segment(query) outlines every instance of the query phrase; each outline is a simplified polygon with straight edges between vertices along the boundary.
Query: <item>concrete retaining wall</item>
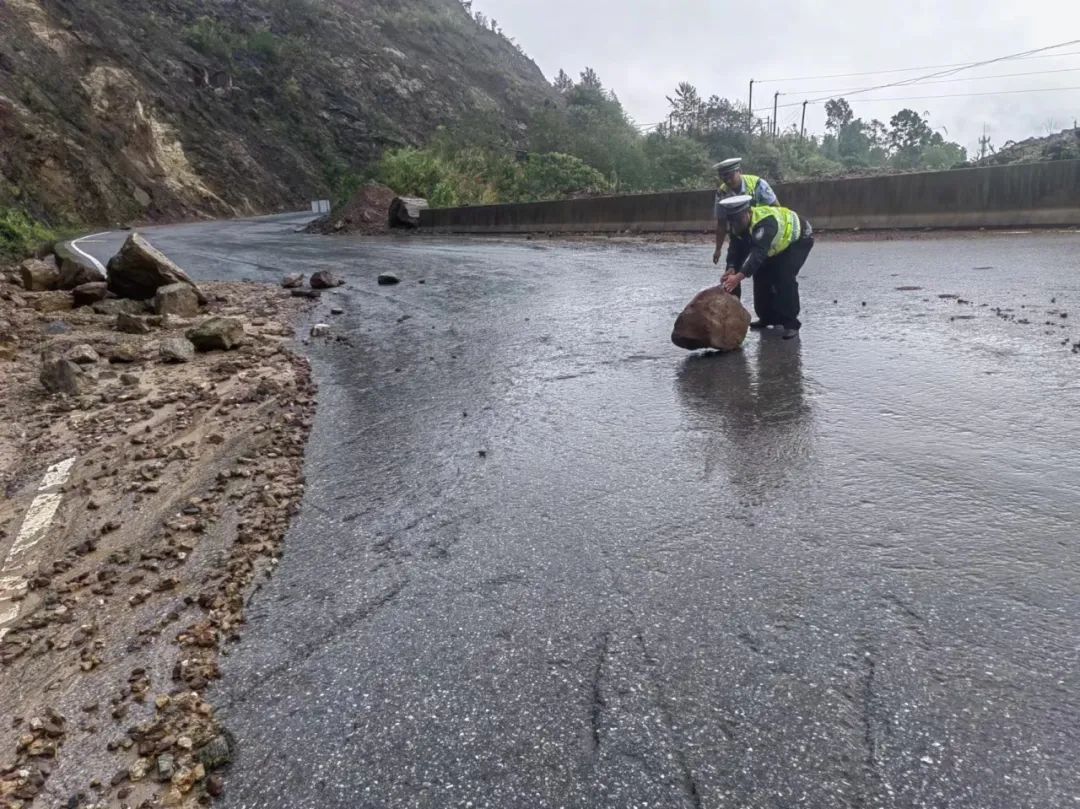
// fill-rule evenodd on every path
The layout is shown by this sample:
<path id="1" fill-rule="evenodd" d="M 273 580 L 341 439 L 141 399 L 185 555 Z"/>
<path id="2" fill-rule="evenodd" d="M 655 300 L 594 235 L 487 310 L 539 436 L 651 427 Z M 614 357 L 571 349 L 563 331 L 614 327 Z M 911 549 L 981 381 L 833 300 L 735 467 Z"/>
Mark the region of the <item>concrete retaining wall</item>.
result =
<path id="1" fill-rule="evenodd" d="M 782 184 L 775 187 L 782 204 L 805 214 L 817 229 L 879 229 L 1080 226 L 1080 160 L 836 180 Z M 713 230 L 713 192 L 706 190 L 503 205 L 426 210 L 421 213 L 421 227 L 434 233 L 610 232 L 628 230 L 642 232 Z"/>

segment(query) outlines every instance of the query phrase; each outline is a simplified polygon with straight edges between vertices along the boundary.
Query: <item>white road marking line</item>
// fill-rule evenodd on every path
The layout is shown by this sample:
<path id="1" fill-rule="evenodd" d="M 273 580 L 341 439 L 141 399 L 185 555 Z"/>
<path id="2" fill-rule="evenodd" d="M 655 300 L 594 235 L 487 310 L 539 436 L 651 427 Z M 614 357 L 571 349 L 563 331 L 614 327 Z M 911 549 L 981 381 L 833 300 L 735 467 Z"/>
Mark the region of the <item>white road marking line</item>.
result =
<path id="1" fill-rule="evenodd" d="M 106 231 L 82 237 L 70 242 L 72 249 L 92 262 L 96 268 L 100 270 L 102 274 L 106 274 L 106 269 L 99 260 L 89 254 L 78 246 L 79 242 L 110 234 Z"/>
<path id="2" fill-rule="evenodd" d="M 8 553 L 0 572 L 0 641 L 7 633 L 5 626 L 18 616 L 20 609 L 20 602 L 12 601 L 14 597 L 26 591 L 28 583 L 22 572 L 25 563 L 19 559 L 40 541 L 50 527 L 63 498 L 63 493 L 57 490 L 67 481 L 76 459 L 72 457 L 50 467 L 43 477 L 36 496 L 27 513 L 20 530 Z"/>

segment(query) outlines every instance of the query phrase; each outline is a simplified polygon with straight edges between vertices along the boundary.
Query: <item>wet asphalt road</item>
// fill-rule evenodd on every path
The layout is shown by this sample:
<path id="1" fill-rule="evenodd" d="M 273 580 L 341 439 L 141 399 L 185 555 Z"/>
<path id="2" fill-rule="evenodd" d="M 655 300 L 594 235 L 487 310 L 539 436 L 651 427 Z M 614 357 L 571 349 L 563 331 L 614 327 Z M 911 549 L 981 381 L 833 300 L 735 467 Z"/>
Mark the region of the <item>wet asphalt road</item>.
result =
<path id="1" fill-rule="evenodd" d="M 308 495 L 278 573 L 253 600 L 246 638 L 229 659 L 218 699 L 240 746 L 223 805 L 232 809 L 371 807 L 819 807 L 1080 808 L 1080 359 L 1061 340 L 1080 341 L 1080 236 L 1058 234 L 875 243 L 820 242 L 803 273 L 804 329 L 800 342 L 753 334 L 741 354 L 690 356 L 667 342 L 674 316 L 692 295 L 715 278 L 708 246 L 565 245 L 541 241 L 417 240 L 359 241 L 296 235 L 288 218 L 149 230 L 150 237 L 200 278 L 276 279 L 286 271 L 339 270 L 350 284 L 321 301 L 320 316 L 353 342 L 310 345 L 322 398 L 308 457 Z M 404 278 L 399 287 L 377 288 L 374 276 L 391 268 Z M 120 236 L 87 244 L 105 258 Z M 338 319 L 325 314 L 334 301 L 347 309 Z"/>

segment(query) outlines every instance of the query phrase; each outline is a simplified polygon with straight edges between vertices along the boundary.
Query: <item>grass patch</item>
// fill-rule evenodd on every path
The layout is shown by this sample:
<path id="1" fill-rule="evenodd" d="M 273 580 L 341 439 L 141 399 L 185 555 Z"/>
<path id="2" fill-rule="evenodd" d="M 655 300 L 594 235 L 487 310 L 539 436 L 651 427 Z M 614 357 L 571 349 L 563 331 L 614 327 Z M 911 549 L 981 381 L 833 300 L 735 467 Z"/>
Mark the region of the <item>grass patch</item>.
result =
<path id="1" fill-rule="evenodd" d="M 41 244 L 56 240 L 59 236 L 53 229 L 29 216 L 26 212 L 17 208 L 0 209 L 0 259 L 19 260 L 32 254 Z"/>

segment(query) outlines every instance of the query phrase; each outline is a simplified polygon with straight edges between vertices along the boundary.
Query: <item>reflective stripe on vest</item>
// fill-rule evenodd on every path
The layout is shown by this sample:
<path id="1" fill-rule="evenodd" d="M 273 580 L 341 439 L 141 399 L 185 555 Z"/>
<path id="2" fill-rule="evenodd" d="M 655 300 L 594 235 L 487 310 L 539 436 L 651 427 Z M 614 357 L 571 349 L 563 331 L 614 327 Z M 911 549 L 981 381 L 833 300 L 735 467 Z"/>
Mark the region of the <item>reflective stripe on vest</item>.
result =
<path id="1" fill-rule="evenodd" d="M 745 193 L 755 199 L 753 204 L 757 204 L 756 197 L 757 188 L 760 181 L 760 177 L 752 175 L 743 174 L 742 176 L 744 181 L 745 191 L 732 191 L 725 183 L 721 182 L 719 190 L 723 196 L 730 196 Z"/>
<path id="2" fill-rule="evenodd" d="M 767 218 L 772 217 L 776 219 L 778 226 L 777 234 L 767 252 L 767 257 L 772 257 L 786 250 L 791 244 L 799 239 L 801 229 L 798 215 L 792 210 L 777 206 L 756 206 L 751 209 L 751 222 L 750 229 L 752 234 L 761 221 Z"/>

